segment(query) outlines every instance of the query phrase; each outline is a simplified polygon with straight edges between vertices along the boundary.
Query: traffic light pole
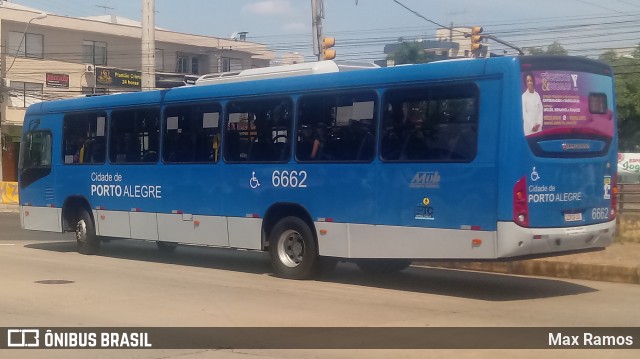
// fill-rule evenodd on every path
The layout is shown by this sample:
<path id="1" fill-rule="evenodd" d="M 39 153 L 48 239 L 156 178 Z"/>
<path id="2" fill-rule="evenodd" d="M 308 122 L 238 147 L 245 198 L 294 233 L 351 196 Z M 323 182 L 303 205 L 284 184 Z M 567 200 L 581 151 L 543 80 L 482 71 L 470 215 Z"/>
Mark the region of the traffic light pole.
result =
<path id="1" fill-rule="evenodd" d="M 487 38 L 494 41 L 504 45 L 508 47 L 517 51 L 520 56 L 521 56 L 525 55 L 523 51 L 518 47 L 506 41 L 500 39 L 492 35 L 486 34 L 480 34 L 478 33 L 474 34 L 466 33 L 464 34 L 465 38 L 473 38 L 473 36 L 477 36 L 480 38 Z M 475 40 L 478 41 L 480 40 Z"/>
<path id="2" fill-rule="evenodd" d="M 517 53 L 521 56 L 525 55 L 523 51 L 518 47 L 512 44 L 498 38 L 492 35 L 488 35 L 486 34 L 480 36 L 487 38 L 504 45 L 508 47 L 517 51 L 519 52 Z"/>
<path id="3" fill-rule="evenodd" d="M 322 20 L 324 17 L 323 0 L 311 0 L 312 20 L 313 46 L 314 55 L 318 56 L 318 60 L 321 60 L 322 54 Z"/>

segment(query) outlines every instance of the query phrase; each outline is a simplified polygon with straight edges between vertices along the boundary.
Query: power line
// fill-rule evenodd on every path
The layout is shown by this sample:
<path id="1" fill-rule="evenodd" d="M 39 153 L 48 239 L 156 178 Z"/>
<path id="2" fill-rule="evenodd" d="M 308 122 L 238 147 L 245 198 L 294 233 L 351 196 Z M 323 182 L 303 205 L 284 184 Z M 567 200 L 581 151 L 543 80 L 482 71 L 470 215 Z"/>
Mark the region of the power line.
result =
<path id="1" fill-rule="evenodd" d="M 610 8 L 608 8 L 598 4 L 595 4 L 585 0 L 574 0 L 576 1 L 585 4 L 589 5 L 603 9 L 611 11 L 618 13 L 622 13 L 621 12 Z"/>
<path id="2" fill-rule="evenodd" d="M 427 18 L 421 14 L 414 10 L 408 7 L 399 1 L 397 0 L 391 0 L 393 1 L 397 4 L 409 11 L 413 13 L 415 15 L 425 20 L 442 28 L 448 28 L 448 27 L 432 20 Z M 452 30 L 458 32 L 463 33 L 465 32 L 454 30 Z"/>

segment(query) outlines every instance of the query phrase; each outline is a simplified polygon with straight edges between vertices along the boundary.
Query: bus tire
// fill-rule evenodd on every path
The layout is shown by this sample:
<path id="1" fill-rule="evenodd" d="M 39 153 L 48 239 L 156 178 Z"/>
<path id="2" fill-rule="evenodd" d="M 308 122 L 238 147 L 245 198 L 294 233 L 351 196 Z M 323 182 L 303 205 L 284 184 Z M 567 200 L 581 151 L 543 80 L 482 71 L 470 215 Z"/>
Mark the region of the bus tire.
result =
<path id="1" fill-rule="evenodd" d="M 178 245 L 176 243 L 160 241 L 157 241 L 156 244 L 158 249 L 162 252 L 167 253 L 175 251 Z"/>
<path id="2" fill-rule="evenodd" d="M 307 279 L 317 274 L 319 267 L 319 258 L 317 248 L 313 234 L 309 227 L 304 221 L 297 217 L 289 216 L 278 221 L 271 232 L 269 239 L 269 249 L 271 261 L 276 275 L 283 278 L 292 279 Z"/>
<path id="3" fill-rule="evenodd" d="M 100 245 L 100 240 L 96 234 L 95 227 L 92 218 L 86 210 L 81 210 L 77 218 L 75 231 L 77 243 L 77 251 L 82 254 L 89 255 L 93 255 L 98 253 Z"/>
<path id="4" fill-rule="evenodd" d="M 355 261 L 356 265 L 362 270 L 367 273 L 374 274 L 383 274 L 394 273 L 399 272 L 407 268 L 411 265 L 412 261 L 408 259 L 361 259 Z"/>

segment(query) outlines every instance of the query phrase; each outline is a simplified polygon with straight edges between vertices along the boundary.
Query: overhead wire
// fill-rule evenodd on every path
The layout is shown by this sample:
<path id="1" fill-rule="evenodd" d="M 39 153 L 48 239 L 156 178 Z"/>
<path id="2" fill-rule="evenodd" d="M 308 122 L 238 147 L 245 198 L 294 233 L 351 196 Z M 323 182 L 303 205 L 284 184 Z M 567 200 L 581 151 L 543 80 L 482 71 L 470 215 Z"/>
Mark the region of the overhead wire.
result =
<path id="1" fill-rule="evenodd" d="M 634 31 L 640 24 L 640 12 L 624 13 L 617 13 L 609 15 L 565 16 L 523 19 L 517 22 L 511 21 L 490 22 L 483 25 L 487 33 L 502 37 L 525 48 L 548 46 L 550 42 L 557 41 L 570 52 L 593 51 L 595 43 L 606 38 L 606 43 L 627 46 L 635 42 Z M 434 38 L 433 34 L 438 27 L 449 28 L 425 17 L 418 12 L 409 8 L 401 2 L 394 0 L 395 2 L 429 21 L 429 26 L 420 27 L 416 26 L 395 28 L 391 27 L 357 30 L 337 31 L 331 35 L 346 36 L 339 40 L 335 47 L 340 50 L 340 58 L 358 59 L 358 56 L 381 59 L 386 55 L 381 50 L 372 50 L 377 47 L 397 43 L 399 38 L 409 41 L 414 41 Z M 268 51 L 283 52 L 298 52 L 303 53 L 309 51 L 311 34 L 291 34 L 286 41 L 270 41 L 281 39 L 282 35 L 266 35 L 251 37 L 250 40 L 264 41 Z M 138 59 L 141 53 L 137 48 L 129 48 L 125 46 L 108 52 L 109 60 Z M 82 61 L 82 54 L 65 52 L 64 55 L 77 61 Z M 499 51 L 507 48 L 497 44 L 491 44 L 491 48 Z M 546 25 L 550 19 L 563 22 L 562 24 Z M 47 53 L 47 58 L 58 58 L 59 53 Z M 67 43 L 56 42 L 52 47 L 71 45 Z M 176 35 L 174 41 L 178 41 L 180 36 Z M 172 36 L 167 36 L 167 41 L 171 41 Z"/>

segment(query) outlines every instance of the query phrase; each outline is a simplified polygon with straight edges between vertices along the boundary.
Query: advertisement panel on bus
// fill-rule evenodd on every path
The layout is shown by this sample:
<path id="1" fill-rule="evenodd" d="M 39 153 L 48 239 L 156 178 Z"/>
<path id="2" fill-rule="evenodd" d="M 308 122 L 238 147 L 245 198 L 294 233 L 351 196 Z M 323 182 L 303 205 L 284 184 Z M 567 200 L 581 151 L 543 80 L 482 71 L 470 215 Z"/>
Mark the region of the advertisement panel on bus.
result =
<path id="1" fill-rule="evenodd" d="M 610 78 L 600 75 L 581 72 L 561 71 L 532 71 L 524 73 L 522 101 L 523 108 L 524 130 L 526 136 L 540 136 L 546 134 L 552 134 L 577 128 L 609 138 L 613 137 L 614 126 L 611 97 L 602 91 L 607 88 L 603 81 L 610 83 Z M 585 150 L 588 148 L 581 147 L 574 150 Z"/>
<path id="2" fill-rule="evenodd" d="M 615 215 L 611 205 L 616 166 L 610 150 L 614 144 L 615 127 L 612 80 L 610 76 L 580 71 L 535 69 L 535 71 L 522 71 L 522 94 L 523 130 L 535 159 L 527 172 L 526 181 L 520 184 L 527 193 L 526 202 L 529 212 L 525 226 L 538 227 L 572 227 L 609 221 Z"/>

